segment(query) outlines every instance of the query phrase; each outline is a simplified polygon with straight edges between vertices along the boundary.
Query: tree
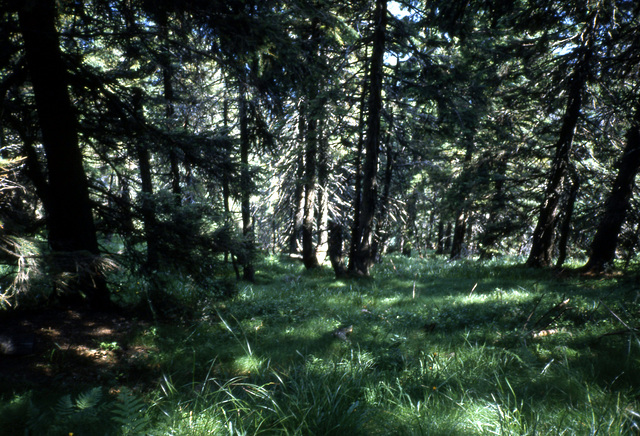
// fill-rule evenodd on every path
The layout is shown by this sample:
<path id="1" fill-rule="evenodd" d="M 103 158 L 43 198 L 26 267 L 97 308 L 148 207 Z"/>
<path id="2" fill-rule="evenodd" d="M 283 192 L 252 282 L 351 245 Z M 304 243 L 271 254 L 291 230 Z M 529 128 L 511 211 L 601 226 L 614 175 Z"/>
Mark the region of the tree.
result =
<path id="1" fill-rule="evenodd" d="M 590 257 L 583 270 L 593 273 L 600 273 L 613 264 L 615 257 L 619 234 L 627 214 L 636 176 L 640 168 L 640 104 L 638 104 L 632 124 L 627 133 L 626 144 L 618 166 L 618 172 L 611 191 L 605 203 L 605 209 L 592 242 Z"/>
<path id="2" fill-rule="evenodd" d="M 60 273 L 69 273 L 77 276 L 69 283 L 67 291 L 72 292 L 75 301 L 84 293 L 91 303 L 99 306 L 109 303 L 109 295 L 102 273 L 98 267 L 99 251 L 81 150 L 78 143 L 77 122 L 67 89 L 69 83 L 67 69 L 62 54 L 55 25 L 56 9 L 54 0 L 37 1 L 29 0 L 22 3 L 18 11 L 21 32 L 23 37 L 25 54 L 35 97 L 40 129 L 47 160 L 47 184 L 42 200 L 45 207 L 49 243 L 54 257 L 54 268 Z"/>
<path id="3" fill-rule="evenodd" d="M 568 93 L 565 111 L 558 139 L 555 145 L 555 152 L 543 200 L 540 206 L 539 218 L 532 239 L 532 246 L 526 264 L 533 267 L 548 267 L 552 263 L 556 229 L 558 221 L 560 200 L 565 189 L 565 182 L 567 178 L 574 137 L 582 106 L 583 97 L 590 73 L 592 59 L 594 50 L 595 28 L 597 21 L 597 10 L 587 21 L 580 35 L 580 44 L 575 48 L 576 62 L 568 82 Z"/>
<path id="4" fill-rule="evenodd" d="M 370 83 L 367 123 L 367 134 L 364 147 L 365 151 L 365 158 L 363 166 L 361 204 L 359 216 L 353 218 L 358 221 L 359 233 L 356 240 L 352 241 L 356 248 L 354 253 L 355 257 L 350 264 L 350 271 L 356 275 L 369 276 L 371 267 L 374 262 L 373 238 L 375 229 L 374 221 L 377 199 L 377 186 L 378 156 L 380 144 L 380 133 L 382 106 L 383 65 L 384 61 L 387 14 L 387 0 L 377 0 L 373 17 L 374 28 L 370 70 Z"/>

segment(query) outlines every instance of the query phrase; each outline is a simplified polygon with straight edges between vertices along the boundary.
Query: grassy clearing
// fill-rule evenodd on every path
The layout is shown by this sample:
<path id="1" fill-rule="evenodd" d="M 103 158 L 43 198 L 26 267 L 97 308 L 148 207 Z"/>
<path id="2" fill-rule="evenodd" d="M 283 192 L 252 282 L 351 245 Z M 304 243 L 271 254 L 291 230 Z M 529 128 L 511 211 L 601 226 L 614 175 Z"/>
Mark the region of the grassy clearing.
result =
<path id="1" fill-rule="evenodd" d="M 243 284 L 234 300 L 201 306 L 201 319 L 178 325 L 157 325 L 141 333 L 134 341 L 153 350 L 146 364 L 161 368 L 162 380 L 145 392 L 128 396 L 105 396 L 94 403 L 77 405 L 73 396 L 46 409 L 64 413 L 48 415 L 50 434 L 82 434 L 80 423 L 104 421 L 105 434 L 291 434 L 410 435 L 637 434 L 640 428 L 640 338 L 626 327 L 637 326 L 640 313 L 640 288 L 634 275 L 595 280 L 528 269 L 507 261 L 480 262 L 389 257 L 378 265 L 371 280 L 335 280 L 330 269 L 307 272 L 298 263 L 271 257 L 260 266 L 255 284 Z M 36 392 L 4 397 L 0 407 L 0 429 L 7 421 L 15 425 L 26 414 L 33 422 L 41 409 Z M 334 334 L 337 328 L 354 326 L 346 341 Z"/>

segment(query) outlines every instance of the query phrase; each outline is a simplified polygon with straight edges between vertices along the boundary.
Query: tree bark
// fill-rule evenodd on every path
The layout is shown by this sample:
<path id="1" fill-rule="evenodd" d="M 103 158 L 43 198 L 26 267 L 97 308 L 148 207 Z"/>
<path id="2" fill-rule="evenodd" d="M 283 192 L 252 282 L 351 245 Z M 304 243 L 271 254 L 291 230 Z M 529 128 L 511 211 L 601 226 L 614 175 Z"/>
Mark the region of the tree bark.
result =
<path id="1" fill-rule="evenodd" d="M 635 178 L 640 168 L 640 105 L 639 103 L 632 125 L 627 134 L 627 143 L 618 167 L 618 172 L 611 192 L 605 203 L 605 210 L 591 245 L 591 252 L 590 257 L 583 270 L 588 272 L 597 273 L 603 272 L 607 266 L 612 264 L 615 258 L 615 253 L 620 231 L 624 223 L 632 194 Z"/>
<path id="2" fill-rule="evenodd" d="M 54 0 L 23 0 L 18 11 L 20 30 L 23 37 L 25 54 L 33 88 L 47 164 L 48 183 L 44 200 L 49 243 L 57 258 L 56 267 L 62 272 L 77 274 L 77 279 L 69 288 L 75 295 L 86 294 L 90 303 L 109 304 L 109 295 L 104 278 L 95 262 L 99 252 L 89 193 L 87 178 L 83 166 L 83 159 L 78 140 L 77 121 L 67 89 L 69 80 L 59 43 L 58 35 L 55 24 L 57 14 Z"/>
<path id="3" fill-rule="evenodd" d="M 374 13 L 374 24 L 373 47 L 371 59 L 369 109 L 367 127 L 367 138 L 365 144 L 365 159 L 363 169 L 363 178 L 361 204 L 359 221 L 360 237 L 357 242 L 357 249 L 355 253 L 354 271 L 356 275 L 370 276 L 370 269 L 374 262 L 374 256 L 372 244 L 374 229 L 374 221 L 377 199 L 377 179 L 382 107 L 383 63 L 384 59 L 387 15 L 387 0 L 376 0 L 376 7 Z"/>

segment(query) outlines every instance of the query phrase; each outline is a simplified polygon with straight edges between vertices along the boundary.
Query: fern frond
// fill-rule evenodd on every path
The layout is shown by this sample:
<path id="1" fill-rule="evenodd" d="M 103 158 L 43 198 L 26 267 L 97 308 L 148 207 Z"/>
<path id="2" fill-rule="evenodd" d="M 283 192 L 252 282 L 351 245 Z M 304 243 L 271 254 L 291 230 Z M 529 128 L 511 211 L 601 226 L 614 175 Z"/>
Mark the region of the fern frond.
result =
<path id="1" fill-rule="evenodd" d="M 75 402 L 75 405 L 78 410 L 85 410 L 95 408 L 102 399 L 102 387 L 95 387 L 84 392 L 78 395 Z"/>
<path id="2" fill-rule="evenodd" d="M 146 406 L 142 400 L 125 388 L 118 395 L 117 400 L 112 409 L 113 415 L 112 420 L 121 427 L 121 431 L 123 435 L 137 435 L 143 433 L 150 423 L 148 416 L 146 416 Z"/>
<path id="3" fill-rule="evenodd" d="M 75 406 L 71 398 L 71 395 L 67 394 L 58 399 L 54 408 L 54 412 L 56 416 L 68 416 L 72 415 L 75 411 Z"/>

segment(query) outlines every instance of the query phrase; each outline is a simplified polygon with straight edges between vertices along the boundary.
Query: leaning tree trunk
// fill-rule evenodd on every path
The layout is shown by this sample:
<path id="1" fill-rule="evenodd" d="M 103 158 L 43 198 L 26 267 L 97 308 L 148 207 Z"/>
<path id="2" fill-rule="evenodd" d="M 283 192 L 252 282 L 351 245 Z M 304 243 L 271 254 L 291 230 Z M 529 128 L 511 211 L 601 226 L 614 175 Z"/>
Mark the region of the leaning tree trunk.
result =
<path id="1" fill-rule="evenodd" d="M 78 279 L 69 285 L 74 297 L 84 293 L 92 304 L 102 305 L 109 302 L 109 296 L 103 275 L 96 267 L 96 259 L 99 253 L 89 194 L 87 178 L 83 166 L 83 159 L 78 140 L 77 121 L 68 92 L 68 75 L 59 44 L 58 35 L 55 27 L 56 11 L 54 0 L 23 0 L 18 12 L 25 53 L 32 84 L 47 163 L 48 183 L 44 200 L 49 243 L 56 258 L 56 268 L 61 272 L 76 274 Z"/>
<path id="2" fill-rule="evenodd" d="M 374 256 L 372 244 L 377 197 L 377 186 L 378 154 L 380 142 L 382 103 L 383 68 L 387 14 L 387 0 L 377 0 L 374 15 L 374 25 L 373 46 L 371 62 L 369 108 L 367 127 L 367 138 L 365 144 L 365 159 L 363 169 L 363 178 L 361 204 L 359 221 L 360 237 L 358 241 L 351 241 L 357 243 L 357 249 L 355 250 L 354 271 L 355 275 L 370 276 L 370 269 L 374 262 Z"/>
<path id="3" fill-rule="evenodd" d="M 619 169 L 610 194 L 605 203 L 605 210 L 591 245 L 591 255 L 583 269 L 588 272 L 601 273 L 614 259 L 619 233 L 625 220 L 631 197 L 635 178 L 640 168 L 640 104 L 637 108 L 633 124 L 627 134 L 627 142 L 619 165 Z"/>
<path id="4" fill-rule="evenodd" d="M 566 109 L 561 128 L 559 138 L 556 144 L 556 154 L 554 158 L 544 197 L 540 207 L 539 219 L 533 234 L 531 250 L 526 265 L 533 267 L 548 267 L 552 263 L 555 234 L 557 224 L 560 199 L 564 190 L 564 185 L 567 174 L 574 136 L 581 109 L 583 93 L 586 86 L 590 60 L 592 39 L 590 28 L 585 31 L 587 42 L 580 48 L 582 52 L 571 77 L 569 92 Z"/>

